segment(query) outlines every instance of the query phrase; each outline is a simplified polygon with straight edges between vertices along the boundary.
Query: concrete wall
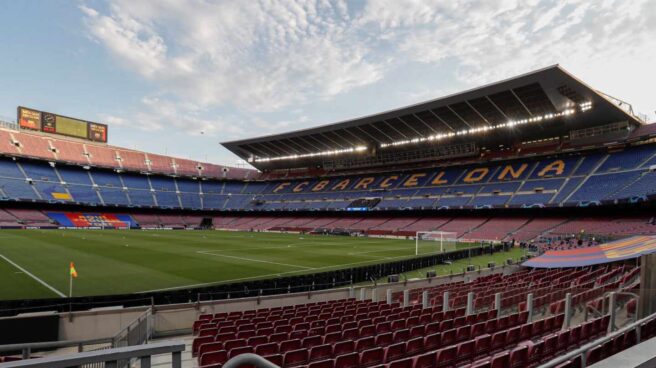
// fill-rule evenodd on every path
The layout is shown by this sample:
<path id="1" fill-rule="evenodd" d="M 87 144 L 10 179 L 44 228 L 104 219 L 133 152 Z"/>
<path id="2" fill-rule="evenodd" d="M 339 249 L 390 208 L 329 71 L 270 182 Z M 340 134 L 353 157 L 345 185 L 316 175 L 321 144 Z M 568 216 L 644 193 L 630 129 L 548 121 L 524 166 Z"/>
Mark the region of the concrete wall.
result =
<path id="1" fill-rule="evenodd" d="M 363 287 L 334 289 L 321 291 L 246 298 L 239 299 L 168 305 L 155 307 L 152 322 L 153 328 L 156 334 L 176 334 L 189 333 L 193 323 L 199 314 L 239 311 L 334 300 L 347 298 L 351 296 L 360 298 L 360 289 L 364 288 L 366 292 L 366 298 L 370 300 L 375 292 L 379 301 L 384 301 L 386 297 L 386 290 L 401 291 L 405 289 L 410 289 L 434 286 L 450 282 L 465 280 L 469 281 L 481 276 L 500 273 L 507 274 L 517 271 L 520 266 L 506 266 L 450 276 L 443 276 L 430 279 L 425 279 L 379 285 L 375 290 L 372 285 Z M 95 310 L 60 314 L 60 340 L 81 340 L 111 337 L 115 335 L 144 313 L 149 307 L 128 308 Z"/>

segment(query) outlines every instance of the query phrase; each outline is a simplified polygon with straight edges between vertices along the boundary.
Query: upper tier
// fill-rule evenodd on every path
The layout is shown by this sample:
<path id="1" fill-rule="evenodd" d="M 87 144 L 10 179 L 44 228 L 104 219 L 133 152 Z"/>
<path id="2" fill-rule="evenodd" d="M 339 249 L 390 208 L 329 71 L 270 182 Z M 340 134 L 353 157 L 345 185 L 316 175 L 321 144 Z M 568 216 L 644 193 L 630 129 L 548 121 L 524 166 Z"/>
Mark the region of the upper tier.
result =
<path id="1" fill-rule="evenodd" d="M 335 176 L 281 181 L 233 181 L 137 174 L 97 168 L 87 168 L 23 159 L 0 158 L 0 199 L 23 201 L 70 203 L 106 206 L 174 208 L 178 209 L 260 211 L 281 210 L 347 210 L 355 208 L 377 210 L 487 208 L 561 206 L 584 206 L 625 201 L 636 202 L 650 200 L 656 192 L 656 175 L 652 169 L 656 164 L 656 144 L 644 144 L 621 149 L 571 152 L 562 154 L 476 164 L 455 165 L 428 169 L 408 169 L 383 173 Z"/>
<path id="2" fill-rule="evenodd" d="M 159 173 L 169 175 L 244 180 L 256 177 L 260 173 L 251 169 L 229 167 L 133 150 L 106 145 L 64 138 L 58 138 L 43 134 L 0 128 L 0 154 L 76 164 L 86 166 L 102 167 L 147 173 Z"/>

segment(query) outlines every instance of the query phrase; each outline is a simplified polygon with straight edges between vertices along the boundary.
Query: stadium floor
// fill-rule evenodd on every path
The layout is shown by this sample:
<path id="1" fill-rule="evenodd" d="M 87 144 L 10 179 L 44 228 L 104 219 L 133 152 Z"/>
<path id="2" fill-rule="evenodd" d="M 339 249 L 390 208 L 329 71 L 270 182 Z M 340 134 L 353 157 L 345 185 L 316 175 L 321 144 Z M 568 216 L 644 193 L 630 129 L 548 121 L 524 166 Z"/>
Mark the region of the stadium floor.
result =
<path id="1" fill-rule="evenodd" d="M 289 234 L 212 231 L 177 231 L 155 230 L 144 231 L 126 230 L 2 230 L 0 234 L 0 299 L 49 298 L 68 295 L 69 289 L 69 262 L 74 262 L 79 277 L 74 280 L 73 296 L 117 294 L 162 290 L 290 275 L 316 272 L 414 257 L 415 240 L 405 240 Z M 493 256 L 476 257 L 476 262 L 485 265 L 492 257 L 499 263 L 510 256 L 506 253 Z M 461 271 L 463 264 L 454 264 L 440 269 L 441 274 Z"/>

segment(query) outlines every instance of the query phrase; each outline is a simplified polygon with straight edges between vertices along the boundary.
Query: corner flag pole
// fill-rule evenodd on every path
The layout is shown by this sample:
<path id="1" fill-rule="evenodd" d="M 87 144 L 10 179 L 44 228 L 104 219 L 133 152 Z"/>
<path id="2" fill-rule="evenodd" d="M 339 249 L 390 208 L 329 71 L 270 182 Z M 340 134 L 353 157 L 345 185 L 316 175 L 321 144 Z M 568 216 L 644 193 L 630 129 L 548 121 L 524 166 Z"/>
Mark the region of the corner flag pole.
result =
<path id="1" fill-rule="evenodd" d="M 70 262 L 69 273 L 69 298 L 72 297 L 73 287 L 73 278 L 77 278 L 78 275 L 74 266 L 74 262 Z"/>

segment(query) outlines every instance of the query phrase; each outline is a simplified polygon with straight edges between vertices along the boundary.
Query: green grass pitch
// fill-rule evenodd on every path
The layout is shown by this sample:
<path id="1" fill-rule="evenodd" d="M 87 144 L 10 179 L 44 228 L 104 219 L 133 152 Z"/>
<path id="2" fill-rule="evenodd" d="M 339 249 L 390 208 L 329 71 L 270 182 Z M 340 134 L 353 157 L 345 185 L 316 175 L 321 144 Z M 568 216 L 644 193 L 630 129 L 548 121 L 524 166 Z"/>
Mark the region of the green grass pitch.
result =
<path id="1" fill-rule="evenodd" d="M 415 240 L 404 240 L 289 234 L 210 231 L 66 230 L 2 230 L 0 234 L 0 299 L 51 298 L 69 294 L 69 262 L 74 261 L 79 277 L 74 281 L 73 296 L 82 296 L 128 293 L 207 285 L 217 283 L 302 274 L 397 260 L 414 257 Z M 502 253 L 492 256 L 475 257 L 472 263 L 486 264 L 490 260 L 500 261 L 517 254 Z M 444 275 L 449 269 L 462 270 L 462 264 L 456 264 L 437 271 Z"/>

